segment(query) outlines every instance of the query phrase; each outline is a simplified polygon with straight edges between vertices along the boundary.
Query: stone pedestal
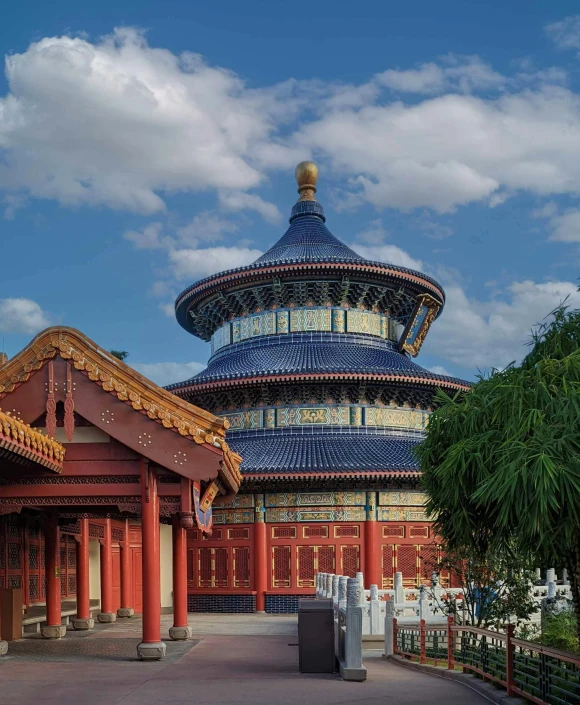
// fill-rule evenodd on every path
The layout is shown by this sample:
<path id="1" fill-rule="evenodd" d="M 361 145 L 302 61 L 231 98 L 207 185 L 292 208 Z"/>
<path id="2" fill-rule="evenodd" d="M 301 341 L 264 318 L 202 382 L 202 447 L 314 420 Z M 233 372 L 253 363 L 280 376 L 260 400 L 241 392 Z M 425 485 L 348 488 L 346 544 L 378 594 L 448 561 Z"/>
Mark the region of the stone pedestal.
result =
<path id="1" fill-rule="evenodd" d="M 117 616 L 120 618 L 129 618 L 133 616 L 134 616 L 134 609 L 132 608 L 119 608 L 117 611 Z"/>
<path id="2" fill-rule="evenodd" d="M 100 612 L 102 613 L 98 613 L 97 618 L 100 623 L 112 623 L 116 621 L 117 616 L 115 613 L 109 612 Z"/>
<path id="3" fill-rule="evenodd" d="M 192 630 L 190 626 L 184 627 L 172 626 L 169 630 L 169 635 L 172 640 L 189 640 L 192 636 Z"/>
<path id="4" fill-rule="evenodd" d="M 94 618 L 88 618 L 85 619 L 81 618 L 77 618 L 73 620 L 73 626 L 75 630 L 89 630 L 94 628 Z"/>
<path id="5" fill-rule="evenodd" d="M 51 626 L 47 625 L 41 627 L 41 633 L 44 638 L 51 639 L 58 639 L 63 638 L 66 634 L 66 625 L 55 625 Z"/>
<path id="6" fill-rule="evenodd" d="M 166 644 L 162 642 L 158 642 L 154 643 L 140 643 L 137 647 L 137 653 L 140 660 L 160 660 L 165 657 L 166 649 Z"/>
<path id="7" fill-rule="evenodd" d="M 0 640 L 0 656 L 3 656 L 7 654 L 8 650 L 8 642 L 6 641 Z"/>

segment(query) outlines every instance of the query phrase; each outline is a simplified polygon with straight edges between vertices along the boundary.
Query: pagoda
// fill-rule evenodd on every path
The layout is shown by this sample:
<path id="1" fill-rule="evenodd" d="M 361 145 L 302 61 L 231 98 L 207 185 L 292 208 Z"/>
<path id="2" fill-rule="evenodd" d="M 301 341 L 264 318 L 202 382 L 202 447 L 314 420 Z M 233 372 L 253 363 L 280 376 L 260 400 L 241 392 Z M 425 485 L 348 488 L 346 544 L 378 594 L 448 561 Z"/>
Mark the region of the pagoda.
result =
<path id="1" fill-rule="evenodd" d="M 189 533 L 189 609 L 193 611 L 295 611 L 299 596 L 313 592 L 315 571 L 353 575 L 362 569 L 367 584 L 391 588 L 396 570 L 402 572 L 405 586 L 414 586 L 430 573 L 438 549 L 423 507 L 425 498 L 418 489 L 419 466 L 412 449 L 423 437 L 437 388 L 452 394 L 470 387 L 465 381 L 432 373 L 414 362 L 430 327 L 442 311 L 446 297 L 440 284 L 425 274 L 398 266 L 364 259 L 328 231 L 323 207 L 315 198 L 318 170 L 313 162 L 303 162 L 295 169 L 300 197 L 292 209 L 287 232 L 253 264 L 212 275 L 190 286 L 176 298 L 176 316 L 181 327 L 212 345 L 208 367 L 191 379 L 168 387 L 174 394 L 227 420 L 229 446 L 242 456 L 243 487 L 234 499 L 215 500 L 213 533 L 209 539 L 196 530 Z"/>

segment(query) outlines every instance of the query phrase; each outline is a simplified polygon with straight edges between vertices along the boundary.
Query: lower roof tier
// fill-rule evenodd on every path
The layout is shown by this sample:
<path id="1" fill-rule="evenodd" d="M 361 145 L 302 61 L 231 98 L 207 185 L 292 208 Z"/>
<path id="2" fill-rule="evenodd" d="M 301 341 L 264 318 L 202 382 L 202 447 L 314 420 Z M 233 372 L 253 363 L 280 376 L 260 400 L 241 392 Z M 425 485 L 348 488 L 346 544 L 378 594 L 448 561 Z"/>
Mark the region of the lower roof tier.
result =
<path id="1" fill-rule="evenodd" d="M 274 432 L 265 436 L 229 437 L 229 445 L 243 457 L 241 468 L 243 475 L 313 475 L 374 472 L 382 474 L 402 475 L 419 473 L 419 464 L 413 453 L 413 448 L 422 440 L 419 436 L 414 438 L 369 434 L 343 434 L 321 433 L 309 435 L 300 435 Z"/>
<path id="2" fill-rule="evenodd" d="M 435 374 L 419 366 L 397 350 L 394 344 L 386 341 L 363 341 L 359 338 L 357 343 L 313 341 L 276 342 L 267 340 L 260 343 L 216 355 L 205 370 L 189 380 L 168 386 L 169 390 L 186 390 L 210 383 L 260 378 L 278 378 L 282 376 L 321 376 L 347 375 L 354 378 L 359 375 L 383 377 L 413 382 L 424 382 L 450 389 L 469 389 L 469 383 L 456 378 Z"/>

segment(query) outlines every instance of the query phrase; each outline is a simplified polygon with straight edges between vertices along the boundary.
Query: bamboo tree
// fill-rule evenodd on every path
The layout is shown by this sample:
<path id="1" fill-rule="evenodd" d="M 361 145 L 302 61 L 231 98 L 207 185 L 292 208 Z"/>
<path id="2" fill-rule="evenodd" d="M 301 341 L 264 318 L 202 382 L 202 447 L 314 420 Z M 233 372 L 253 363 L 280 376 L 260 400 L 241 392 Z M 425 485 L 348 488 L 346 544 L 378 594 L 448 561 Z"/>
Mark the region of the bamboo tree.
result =
<path id="1" fill-rule="evenodd" d="M 436 530 L 450 548 L 456 550 L 466 547 L 483 555 L 491 550 L 508 551 L 516 545 L 518 551 L 527 552 L 545 563 L 567 566 L 569 572 L 578 625 L 580 621 L 580 312 L 562 306 L 534 333 L 531 350 L 521 363 L 479 378 L 469 393 L 452 398 L 439 391 L 437 397 L 438 407 L 430 418 L 426 439 L 417 450 L 422 469 L 422 482 L 428 496 L 427 511 L 435 517 Z"/>

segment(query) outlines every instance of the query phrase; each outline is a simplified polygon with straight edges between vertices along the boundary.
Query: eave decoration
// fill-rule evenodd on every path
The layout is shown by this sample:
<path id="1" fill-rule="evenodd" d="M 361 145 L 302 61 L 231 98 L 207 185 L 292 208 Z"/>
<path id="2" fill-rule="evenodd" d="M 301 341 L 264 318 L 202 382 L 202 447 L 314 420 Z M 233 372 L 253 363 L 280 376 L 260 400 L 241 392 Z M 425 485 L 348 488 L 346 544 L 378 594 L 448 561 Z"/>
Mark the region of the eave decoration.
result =
<path id="1" fill-rule="evenodd" d="M 62 472 L 65 450 L 61 444 L 6 413 L 0 411 L 0 447 L 21 458 L 32 461 L 58 473 Z"/>
<path id="2" fill-rule="evenodd" d="M 120 360 L 101 348 L 78 330 L 66 327 L 51 327 L 40 333 L 28 346 L 0 368 L 0 400 L 26 381 L 58 354 L 106 391 L 163 426 L 198 443 L 220 448 L 223 453 L 222 470 L 220 474 L 229 491 L 237 492 L 241 482 L 240 464 L 242 458 L 230 449 L 224 438 L 229 422 L 195 406 L 156 385 Z M 71 415 L 73 410 L 65 405 L 65 410 Z"/>
<path id="3" fill-rule="evenodd" d="M 408 353 L 415 358 L 418 355 L 428 331 L 432 323 L 436 318 L 440 308 L 440 303 L 427 294 L 418 297 L 416 305 L 408 324 L 403 333 L 400 340 L 400 349 Z"/>

